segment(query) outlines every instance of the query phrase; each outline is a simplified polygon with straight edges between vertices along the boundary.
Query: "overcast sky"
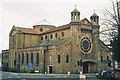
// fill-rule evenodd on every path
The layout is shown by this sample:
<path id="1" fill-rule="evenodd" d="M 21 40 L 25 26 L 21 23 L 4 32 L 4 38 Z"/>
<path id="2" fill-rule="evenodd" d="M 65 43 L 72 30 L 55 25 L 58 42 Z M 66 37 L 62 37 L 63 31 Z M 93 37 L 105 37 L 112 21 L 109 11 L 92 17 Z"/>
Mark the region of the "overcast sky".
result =
<path id="1" fill-rule="evenodd" d="M 106 8 L 110 8 L 111 3 L 110 0 L 34 0 L 34 3 L 33 0 L 1 0 L 0 3 L 0 52 L 4 49 L 8 49 L 9 47 L 9 33 L 11 29 L 13 26 L 14 25 L 22 27 L 26 27 L 30 28 L 37 23 L 42 20 L 45 19 L 52 23 L 52 24 L 56 26 L 63 25 L 69 23 L 71 18 L 70 14 L 71 12 L 75 7 L 75 5 L 77 5 L 77 9 L 80 11 L 81 15 L 80 14 L 81 19 L 85 18 L 85 17 L 89 19 L 89 17 L 94 13 L 94 9 L 97 15 L 98 14 L 101 20 L 102 17 L 103 19 L 102 13 L 103 15 L 103 10 Z"/>

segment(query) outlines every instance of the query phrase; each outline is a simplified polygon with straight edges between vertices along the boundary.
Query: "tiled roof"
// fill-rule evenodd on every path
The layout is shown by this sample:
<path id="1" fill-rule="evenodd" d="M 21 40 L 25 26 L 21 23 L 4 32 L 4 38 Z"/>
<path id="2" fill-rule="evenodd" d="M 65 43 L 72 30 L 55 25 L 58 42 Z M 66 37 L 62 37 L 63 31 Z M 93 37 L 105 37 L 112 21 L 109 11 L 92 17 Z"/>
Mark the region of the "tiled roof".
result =
<path id="1" fill-rule="evenodd" d="M 75 12 L 79 12 L 76 8 L 71 12 L 74 13 Z"/>
<path id="2" fill-rule="evenodd" d="M 34 45 L 33 46 L 33 47 L 46 46 L 52 46 L 56 45 L 65 40 L 66 39 L 55 39 L 57 40 L 53 40 L 42 42 L 40 42 Z"/>
<path id="3" fill-rule="evenodd" d="M 96 16 L 97 17 L 99 16 L 95 13 L 94 12 L 92 16 L 95 17 Z"/>
<path id="4" fill-rule="evenodd" d="M 35 34 L 40 34 L 40 32 L 36 31 L 38 30 L 33 29 L 20 27 L 16 27 L 20 32 L 21 33 Z"/>
<path id="5" fill-rule="evenodd" d="M 64 25 L 57 27 L 51 29 L 41 34 L 41 35 L 44 34 L 56 31 L 68 28 L 70 28 L 70 24 L 65 24 L 67 25 Z"/>
<path id="6" fill-rule="evenodd" d="M 81 24 L 82 21 L 86 19 L 85 17 L 84 19 L 83 19 L 78 23 L 79 22 L 75 23 L 71 23 L 60 26 L 52 28 L 49 30 L 42 33 L 41 33 L 34 29 L 29 28 L 17 27 L 16 28 L 22 33 L 35 34 L 40 34 L 41 35 L 53 32 L 61 30 L 70 28 L 71 25 L 76 24 Z"/>

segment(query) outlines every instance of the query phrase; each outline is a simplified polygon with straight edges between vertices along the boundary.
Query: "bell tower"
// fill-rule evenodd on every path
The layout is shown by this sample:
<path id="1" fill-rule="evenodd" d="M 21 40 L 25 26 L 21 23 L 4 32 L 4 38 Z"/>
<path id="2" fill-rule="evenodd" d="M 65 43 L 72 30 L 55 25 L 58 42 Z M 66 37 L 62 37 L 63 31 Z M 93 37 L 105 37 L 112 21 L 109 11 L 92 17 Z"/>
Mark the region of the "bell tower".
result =
<path id="1" fill-rule="evenodd" d="M 71 22 L 80 22 L 80 12 L 76 9 L 76 5 L 75 8 L 71 13 Z"/>
<path id="2" fill-rule="evenodd" d="M 95 25 L 99 25 L 99 16 L 94 12 L 92 16 L 90 18 L 92 24 Z"/>

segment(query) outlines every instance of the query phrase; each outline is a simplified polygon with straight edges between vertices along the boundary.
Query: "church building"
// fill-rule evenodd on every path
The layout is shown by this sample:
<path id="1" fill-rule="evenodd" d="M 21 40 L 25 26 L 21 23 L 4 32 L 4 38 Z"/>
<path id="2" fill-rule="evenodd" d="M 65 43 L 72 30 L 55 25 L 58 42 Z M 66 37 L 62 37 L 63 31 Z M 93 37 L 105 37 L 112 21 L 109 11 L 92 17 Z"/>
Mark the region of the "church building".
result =
<path id="1" fill-rule="evenodd" d="M 8 66 L 10 70 L 13 70 L 19 72 L 33 72 L 37 71 L 40 73 L 51 73 L 60 74 L 69 72 L 75 74 L 80 72 L 81 71 L 84 73 L 92 73 L 97 72 L 103 70 L 111 69 L 111 68 L 108 64 L 111 59 L 111 55 L 109 49 L 99 38 L 99 31 L 100 27 L 99 22 L 99 16 L 95 13 L 94 12 L 92 16 L 90 16 L 90 22 L 87 18 L 81 19 L 80 18 L 80 12 L 75 8 L 71 13 L 71 22 L 67 24 L 60 26 L 56 26 L 48 24 L 38 24 L 33 26 L 33 28 L 27 28 L 16 26 L 14 25 L 11 30 L 9 34 L 9 59 Z M 46 22 L 45 20 L 42 22 Z"/>

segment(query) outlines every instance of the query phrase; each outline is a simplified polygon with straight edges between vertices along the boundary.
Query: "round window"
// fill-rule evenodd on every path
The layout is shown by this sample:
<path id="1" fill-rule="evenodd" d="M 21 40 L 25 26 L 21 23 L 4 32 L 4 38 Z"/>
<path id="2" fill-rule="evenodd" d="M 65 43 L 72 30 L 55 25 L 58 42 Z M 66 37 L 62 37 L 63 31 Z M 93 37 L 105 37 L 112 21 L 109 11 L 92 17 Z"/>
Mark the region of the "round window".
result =
<path id="1" fill-rule="evenodd" d="M 89 48 L 89 44 L 88 40 L 84 40 L 82 44 L 82 45 L 84 49 L 88 49 Z"/>
<path id="2" fill-rule="evenodd" d="M 40 32 L 44 31 L 43 30 L 43 28 L 40 28 Z"/>
<path id="3" fill-rule="evenodd" d="M 87 37 L 83 37 L 81 40 L 80 44 L 81 46 L 81 51 L 86 54 L 87 54 L 91 52 L 92 46 L 91 39 Z"/>

